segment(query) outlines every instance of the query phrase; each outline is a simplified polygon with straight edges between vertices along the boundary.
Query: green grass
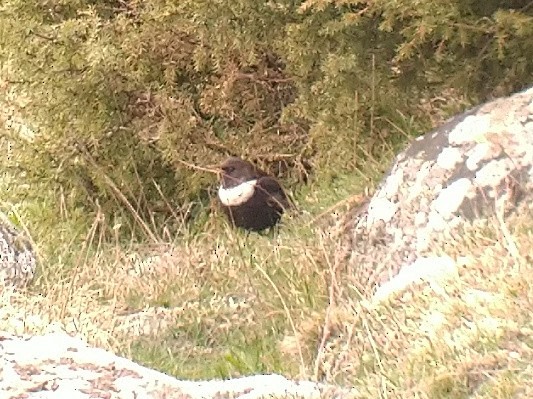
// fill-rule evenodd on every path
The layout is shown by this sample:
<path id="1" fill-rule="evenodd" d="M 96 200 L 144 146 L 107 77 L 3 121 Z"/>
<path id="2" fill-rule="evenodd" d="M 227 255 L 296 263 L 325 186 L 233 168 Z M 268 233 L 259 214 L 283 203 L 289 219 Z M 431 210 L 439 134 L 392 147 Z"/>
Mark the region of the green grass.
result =
<path id="1" fill-rule="evenodd" d="M 129 298 L 129 306 L 139 308 L 141 304 L 155 306 L 174 307 L 188 303 L 190 312 L 182 312 L 175 322 L 180 326 L 163 340 L 165 346 L 179 349 L 159 352 L 154 345 L 142 338 L 132 343 L 131 357 L 147 364 L 158 364 L 157 368 L 174 375 L 202 378 L 244 375 L 262 372 L 276 372 L 283 373 L 301 368 L 299 358 L 281 361 L 284 356 L 280 353 L 276 343 L 281 340 L 286 332 L 309 310 L 322 311 L 327 304 L 327 288 L 324 277 L 326 265 L 320 258 L 319 250 L 312 247 L 312 243 L 303 239 L 291 247 L 285 243 L 294 239 L 293 233 L 281 232 L 271 237 L 228 230 L 228 237 L 214 240 L 200 239 L 195 241 L 194 252 L 199 251 L 195 259 L 201 261 L 202 254 L 210 254 L 210 262 L 198 266 L 194 261 L 184 265 L 186 278 L 172 282 L 151 298 L 143 298 L 139 291 L 133 291 L 134 301 Z M 201 351 L 183 351 L 183 346 L 191 345 Z M 165 367 L 169 359 L 177 359 L 169 369 Z"/>
<path id="2" fill-rule="evenodd" d="M 286 216 L 280 229 L 260 235 L 230 229 L 222 216 L 205 209 L 199 222 L 170 234 L 161 225 L 151 233 L 154 239 L 130 239 L 100 213 L 90 219 L 74 210 L 58 216 L 50 202 L 29 201 L 2 203 L 2 209 L 12 212 L 21 227 L 31 232 L 41 259 L 39 277 L 27 291 L 9 297 L 0 295 L 0 329 L 15 333 L 41 333 L 57 327 L 81 336 L 91 344 L 114 351 L 143 364 L 183 379 L 227 378 L 260 373 L 280 373 L 293 378 L 310 378 L 359 388 L 362 397 L 441 398 L 510 398 L 522 392 L 525 398 L 532 395 L 529 381 L 533 380 L 533 307 L 532 268 L 533 236 L 533 215 L 525 213 L 501 225 L 495 220 L 487 226 L 473 227 L 433 249 L 436 254 L 449 254 L 459 265 L 459 277 L 448 281 L 440 292 L 425 284 L 414 286 L 374 308 L 359 299 L 348 276 L 340 274 L 335 254 L 341 230 L 333 222 L 349 208 L 362 201 L 365 189 L 371 191 L 379 174 L 375 163 L 368 163 L 368 171 L 335 177 L 332 181 L 315 181 L 294 193 L 301 212 Z"/>
<path id="3" fill-rule="evenodd" d="M 240 329 L 219 334 L 214 340 L 211 329 L 204 330 L 201 325 L 196 327 L 190 326 L 191 331 L 184 329 L 176 329 L 156 343 L 142 339 L 135 342 L 131 348 L 131 356 L 137 361 L 149 367 L 164 371 L 181 379 L 224 379 L 239 376 L 261 373 L 275 373 L 290 374 L 298 369 L 297 365 L 291 369 L 291 362 L 284 359 L 276 346 L 276 334 L 268 331 L 262 333 Z"/>

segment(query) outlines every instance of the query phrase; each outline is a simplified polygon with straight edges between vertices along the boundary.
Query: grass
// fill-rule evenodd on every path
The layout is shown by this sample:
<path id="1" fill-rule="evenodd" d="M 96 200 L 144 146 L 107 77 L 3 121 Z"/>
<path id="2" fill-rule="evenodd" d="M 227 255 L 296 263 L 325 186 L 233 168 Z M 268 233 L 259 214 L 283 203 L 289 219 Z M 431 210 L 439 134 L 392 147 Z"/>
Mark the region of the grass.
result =
<path id="1" fill-rule="evenodd" d="M 189 235 L 185 232 L 173 241 L 154 244 L 118 243 L 100 236 L 97 222 L 84 238 L 53 242 L 55 256 L 44 260 L 40 276 L 27 292 L 1 294 L 0 329 L 15 333 L 38 333 L 59 329 L 80 335 L 92 344 L 115 351 L 150 367 L 187 379 L 224 378 L 260 373 L 280 373 L 293 377 L 316 379 L 360 387 L 363 397 L 492 398 L 531 397 L 530 381 L 533 376 L 533 289 L 529 278 L 532 274 L 533 228 L 531 213 L 523 214 L 502 225 L 496 222 L 484 227 L 472 227 L 459 237 L 453 237 L 435 250 L 436 255 L 446 253 L 457 261 L 459 274 L 439 287 L 420 283 L 377 305 L 359 301 L 351 289 L 349 276 L 336 277 L 334 256 L 337 240 L 329 226 L 315 217 L 330 209 L 332 202 L 327 190 L 299 195 L 298 201 L 314 203 L 313 213 L 289 217 L 277 234 L 260 235 L 231 230 L 219 216 L 212 216 L 202 233 Z M 45 240 L 36 243 L 45 252 Z M 67 237 L 66 232 L 57 231 L 57 237 Z"/>
<path id="2" fill-rule="evenodd" d="M 532 286 L 533 218 L 530 211 L 508 220 L 492 220 L 485 226 L 474 226 L 435 247 L 434 253 L 451 255 L 458 267 L 457 274 L 439 285 L 418 284 L 378 304 L 361 301 L 349 276 L 340 275 L 335 253 L 340 241 L 333 219 L 361 200 L 365 190 L 378 180 L 378 164 L 368 164 L 369 173 L 336 176 L 334 180 L 302 188 L 294 194 L 303 212 L 286 218 L 279 231 L 261 235 L 232 230 L 219 215 L 210 213 L 202 227 L 175 222 L 183 228 L 174 235 L 154 230 L 146 242 L 123 240 L 118 223 L 113 230 L 103 215 L 97 213 L 86 232 L 80 228 L 84 216 L 71 212 L 56 221 L 51 202 L 0 203 L 1 208 L 12 212 L 20 228 L 31 230 L 41 258 L 39 278 L 26 291 L 15 293 L 5 290 L 0 295 L 0 330 L 12 333 L 41 333 L 60 330 L 79 335 L 93 345 L 112 350 L 145 365 L 184 379 L 226 378 L 259 373 L 273 373 L 358 387 L 361 397 L 420 398 L 504 398 L 533 396 L 529 383 L 533 378 L 533 290 Z"/>
<path id="3" fill-rule="evenodd" d="M 448 90 L 435 100 L 444 103 L 425 102 L 399 125 L 389 120 L 391 133 L 365 153 L 365 171 L 355 175 L 338 175 L 328 168 L 322 172 L 329 178 L 302 188 L 294 194 L 304 213 L 286 219 L 278 234 L 249 235 L 230 229 L 219 216 L 205 212 L 202 222 L 190 227 L 175 219 L 174 224 L 181 227 L 176 235 L 167 234 L 165 227 L 147 223 L 146 242 L 124 240 L 120 234 L 120 221 L 110 221 L 97 213 L 85 231 L 86 217 L 61 202 L 69 196 L 46 195 L 32 200 L 42 187 L 16 184 L 9 175 L 0 175 L 1 200 L 0 209 L 10 212 L 20 229 L 31 231 L 41 259 L 39 277 L 25 292 L 0 291 L 0 332 L 36 334 L 59 330 L 79 335 L 93 345 L 116 352 L 148 366 L 187 379 L 226 378 L 248 374 L 277 372 L 293 378 L 305 378 L 358 387 L 361 398 L 489 398 L 533 397 L 533 361 L 533 290 L 532 286 L 533 218 L 529 212 L 507 221 L 493 220 L 486 226 L 472 227 L 434 248 L 435 253 L 451 255 L 458 267 L 457 274 L 439 285 L 418 284 L 378 304 L 361 301 L 349 276 L 339 275 L 335 254 L 339 239 L 330 221 L 360 200 L 365 190 L 379 180 L 385 161 L 372 159 L 371 153 L 392 153 L 398 150 L 385 142 L 401 142 L 419 128 L 416 121 L 428 115 L 435 127 L 469 102 Z M 15 151 L 0 137 L 3 152 L 14 155 Z M 381 128 L 368 136 L 382 138 Z M 56 208 L 61 208 L 61 219 L 57 219 Z M 16 193 L 7 192 L 8 187 L 16 187 Z M 354 164 L 363 161 L 354 157 Z"/>
<path id="4" fill-rule="evenodd" d="M 295 331 L 299 322 L 311 312 L 322 312 L 327 305 L 328 257 L 333 256 L 314 242 L 321 218 L 305 213 L 286 218 L 285 224 L 279 231 L 261 235 L 232 230 L 219 215 L 212 215 L 201 232 L 186 230 L 170 240 L 150 244 L 123 242 L 111 236 L 102 215 L 96 215 L 89 230 L 80 235 L 80 221 L 75 218 L 31 226 L 41 258 L 39 277 L 24 294 L 4 294 L 7 307 L 3 309 L 6 319 L 15 320 L 17 311 L 19 322 L 13 332 L 43 332 L 50 328 L 62 328 L 81 335 L 91 343 L 126 355 L 174 375 L 190 378 L 225 377 L 261 372 L 308 373 L 303 353 L 288 361 L 278 347 L 288 331 Z M 309 190 L 298 194 L 299 200 L 314 204 L 313 212 L 319 214 L 331 207 L 338 195 L 336 191 L 329 193 Z M 31 202 L 23 211 L 34 215 L 45 214 L 37 202 Z M 26 322 L 29 314 L 35 315 L 33 325 Z M 306 353 L 306 360 L 313 355 Z"/>

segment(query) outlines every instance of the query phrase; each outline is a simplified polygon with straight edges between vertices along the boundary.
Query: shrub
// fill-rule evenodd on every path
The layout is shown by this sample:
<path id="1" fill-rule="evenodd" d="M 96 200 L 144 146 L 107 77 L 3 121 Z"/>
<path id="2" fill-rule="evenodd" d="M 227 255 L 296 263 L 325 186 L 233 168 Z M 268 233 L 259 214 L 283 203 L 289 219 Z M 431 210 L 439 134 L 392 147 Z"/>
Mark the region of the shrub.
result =
<path id="1" fill-rule="evenodd" d="M 24 172 L 24 180 L 47 185 L 52 193 L 64 193 L 67 206 L 131 218 L 134 212 L 142 221 L 160 215 L 165 221 L 177 209 L 188 209 L 191 202 L 207 203 L 213 175 L 193 169 L 190 165 L 212 166 L 228 155 L 240 154 L 295 182 L 305 181 L 310 170 L 325 177 L 353 171 L 370 159 L 382 155 L 384 142 L 393 148 L 409 136 L 428 129 L 436 119 L 490 96 L 508 93 L 531 83 L 533 42 L 532 10 L 527 1 L 429 1 L 332 1 L 326 0 L 263 2 L 249 0 L 238 2 L 155 1 L 151 2 L 119 1 L 5 0 L 0 9 L 1 53 L 5 87 L 27 101 L 23 108 L 15 103 L 16 111 L 36 133 L 31 140 L 17 145 L 15 165 Z M 9 141 L 16 142 L 20 136 L 10 133 Z"/>

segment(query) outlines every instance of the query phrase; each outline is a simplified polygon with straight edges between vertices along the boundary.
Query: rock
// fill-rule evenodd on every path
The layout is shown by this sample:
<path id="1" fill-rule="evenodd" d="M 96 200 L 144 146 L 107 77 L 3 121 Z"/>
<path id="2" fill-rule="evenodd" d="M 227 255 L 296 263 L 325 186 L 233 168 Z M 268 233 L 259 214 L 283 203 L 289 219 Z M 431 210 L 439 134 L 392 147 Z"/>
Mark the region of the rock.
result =
<path id="1" fill-rule="evenodd" d="M 83 341 L 63 333 L 54 333 L 40 336 L 24 337 L 7 335 L 3 337 L 0 331 L 0 392 L 11 398 L 23 397 L 30 399 L 59 398 L 72 398 L 87 399 L 96 397 L 101 398 L 183 398 L 200 399 L 229 397 L 245 399 L 264 398 L 318 398 L 322 397 L 337 398 L 353 397 L 354 392 L 335 387 L 308 381 L 295 382 L 278 375 L 259 375 L 227 380 L 197 381 L 183 381 L 145 367 L 101 349 L 88 347 Z"/>
<path id="2" fill-rule="evenodd" d="M 369 202 L 361 209 L 354 209 L 340 224 L 345 239 L 337 253 L 337 261 L 347 262 L 349 270 L 364 296 L 370 296 L 376 288 L 395 277 L 401 269 L 414 263 L 420 258 L 429 253 L 436 242 L 471 222 L 483 219 L 495 213 L 503 218 L 521 206 L 531 206 L 533 198 L 533 87 L 522 92 L 484 104 L 453 118 L 440 128 L 418 138 L 396 157 L 394 164 Z"/>
<path id="3" fill-rule="evenodd" d="M 23 234 L 17 231 L 7 219 L 0 212 L 0 289 L 11 286 L 20 288 L 26 286 L 33 278 L 36 267 L 36 259 L 30 242 Z"/>

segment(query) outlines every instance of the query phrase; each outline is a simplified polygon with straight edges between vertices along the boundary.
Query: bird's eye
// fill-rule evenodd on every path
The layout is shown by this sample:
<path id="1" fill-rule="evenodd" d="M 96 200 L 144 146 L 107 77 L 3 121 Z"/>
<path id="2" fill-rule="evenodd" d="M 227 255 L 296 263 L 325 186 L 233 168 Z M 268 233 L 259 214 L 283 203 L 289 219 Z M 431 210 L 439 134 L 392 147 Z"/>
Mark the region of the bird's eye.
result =
<path id="1" fill-rule="evenodd" d="M 235 168 L 231 166 L 227 166 L 223 168 L 224 172 L 228 173 L 232 173 L 235 169 Z"/>

